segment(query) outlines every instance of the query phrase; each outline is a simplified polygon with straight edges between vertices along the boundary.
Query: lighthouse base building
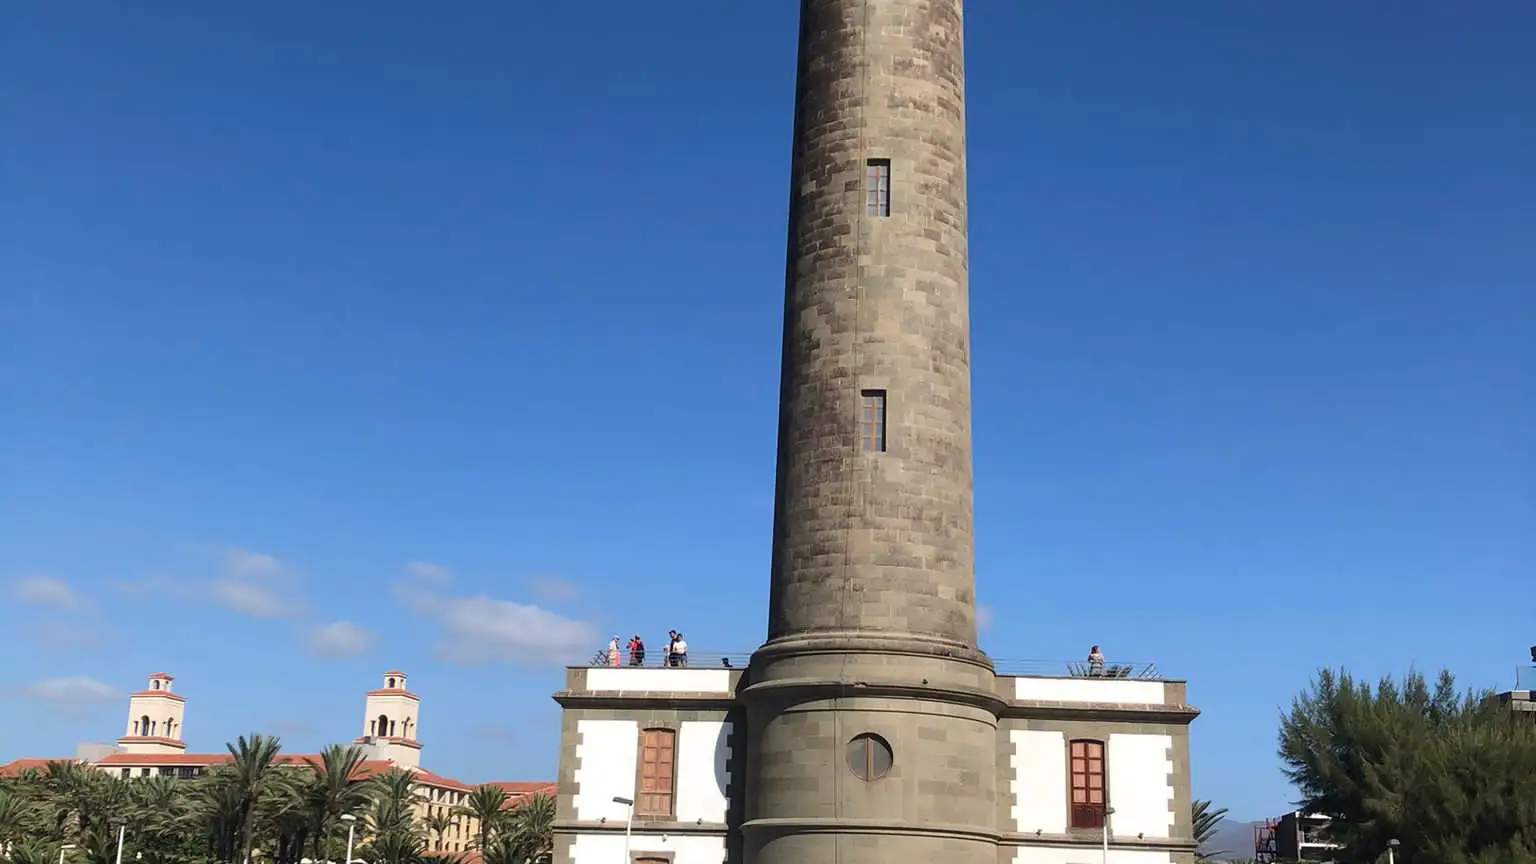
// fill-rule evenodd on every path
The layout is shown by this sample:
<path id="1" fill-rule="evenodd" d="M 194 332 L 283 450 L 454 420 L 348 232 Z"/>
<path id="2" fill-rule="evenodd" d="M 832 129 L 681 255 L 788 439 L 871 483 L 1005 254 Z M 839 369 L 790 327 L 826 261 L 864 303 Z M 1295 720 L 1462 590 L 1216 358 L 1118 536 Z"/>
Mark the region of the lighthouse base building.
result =
<path id="1" fill-rule="evenodd" d="M 985 841 L 996 843 L 998 864 L 1086 864 L 1103 861 L 1106 824 L 1110 864 L 1188 864 L 1193 861 L 1188 727 L 1199 711 L 1186 704 L 1185 683 L 1158 679 L 1151 666 L 1109 666 L 1104 676 L 1091 676 L 1081 665 L 1062 663 L 1057 674 L 1042 664 L 1026 675 L 995 675 L 996 736 L 995 829 Z M 745 709 L 738 697 L 747 669 L 700 668 L 697 654 L 692 668 L 570 668 L 565 689 L 554 697 L 563 706 L 555 864 L 607 864 L 627 860 L 632 864 L 739 864 L 745 860 L 740 827 L 746 816 Z M 922 772 L 931 750 L 920 729 L 885 728 L 874 746 L 845 748 L 843 765 L 810 766 L 819 783 L 807 783 L 800 792 L 832 813 L 839 786 L 860 788 L 866 775 L 897 784 L 903 772 Z"/>

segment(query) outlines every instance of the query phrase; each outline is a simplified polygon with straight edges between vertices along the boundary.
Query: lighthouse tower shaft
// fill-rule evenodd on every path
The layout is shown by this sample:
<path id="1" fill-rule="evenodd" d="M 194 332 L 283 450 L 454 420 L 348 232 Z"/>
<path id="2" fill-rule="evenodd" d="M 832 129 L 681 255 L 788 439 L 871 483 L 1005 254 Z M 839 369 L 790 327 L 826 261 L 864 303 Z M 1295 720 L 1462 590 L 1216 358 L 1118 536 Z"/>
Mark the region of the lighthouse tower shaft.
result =
<path id="1" fill-rule="evenodd" d="M 790 210 L 776 503 L 768 640 L 754 656 L 743 697 L 747 706 L 747 776 L 742 843 L 748 864 L 871 864 L 898 861 L 996 862 L 997 705 L 991 664 L 976 648 L 967 262 L 964 76 L 961 0 L 802 0 Z"/>
<path id="2" fill-rule="evenodd" d="M 851 633 L 968 648 L 975 645 L 963 58 L 960 0 L 805 0 L 802 11 L 786 296 L 774 547 L 769 640 Z"/>

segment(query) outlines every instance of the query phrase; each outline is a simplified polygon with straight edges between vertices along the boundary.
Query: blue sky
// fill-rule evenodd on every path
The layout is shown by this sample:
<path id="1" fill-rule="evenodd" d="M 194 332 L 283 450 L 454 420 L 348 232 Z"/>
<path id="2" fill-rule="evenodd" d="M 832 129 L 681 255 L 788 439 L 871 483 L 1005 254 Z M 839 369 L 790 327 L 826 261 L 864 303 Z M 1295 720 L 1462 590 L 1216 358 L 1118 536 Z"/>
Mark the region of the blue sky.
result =
<path id="1" fill-rule="evenodd" d="M 0 758 L 55 755 L 122 733 L 125 692 L 156 670 L 177 674 L 194 750 L 263 729 L 304 750 L 361 733 L 361 693 L 398 665 L 422 696 L 426 765 L 468 781 L 553 777 L 558 733 L 551 648 L 588 653 L 608 632 L 686 630 L 695 651 L 752 651 L 765 629 L 796 3 L 270 4 L 10 4 L 0 11 L 0 185 L 0 574 L 9 594 L 0 616 Z M 976 0 L 968 6 L 978 590 L 993 619 L 982 645 L 997 658 L 1079 658 L 1092 643 L 1192 681 L 1195 791 L 1252 818 L 1280 812 L 1291 797 L 1273 755 L 1277 712 L 1320 665 L 1343 664 L 1368 675 L 1451 665 L 1469 685 L 1506 685 L 1531 642 L 1532 484 L 1536 160 L 1529 4 L 1078 4 Z"/>

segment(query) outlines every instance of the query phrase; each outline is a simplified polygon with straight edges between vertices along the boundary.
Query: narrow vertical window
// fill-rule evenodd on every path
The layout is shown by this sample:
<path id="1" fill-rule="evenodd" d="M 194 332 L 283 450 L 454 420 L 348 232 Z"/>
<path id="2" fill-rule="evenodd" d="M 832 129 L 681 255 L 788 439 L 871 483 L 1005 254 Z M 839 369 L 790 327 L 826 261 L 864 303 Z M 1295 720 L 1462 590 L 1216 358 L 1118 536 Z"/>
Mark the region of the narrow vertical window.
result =
<path id="1" fill-rule="evenodd" d="M 867 162 L 866 173 L 866 209 L 867 215 L 878 217 L 890 217 L 890 161 L 886 159 L 872 159 Z"/>
<path id="2" fill-rule="evenodd" d="M 1104 742 L 1092 740 L 1074 740 L 1069 743 L 1070 769 L 1070 827 L 1091 829 L 1104 827 L 1106 796 Z"/>
<path id="3" fill-rule="evenodd" d="M 861 390 L 859 427 L 860 441 L 861 452 L 886 452 L 886 392 L 882 390 Z"/>
<path id="4" fill-rule="evenodd" d="M 675 770 L 675 747 L 676 731 L 669 729 L 648 729 L 641 732 L 638 789 L 636 800 L 636 816 L 672 817 L 674 808 Z"/>

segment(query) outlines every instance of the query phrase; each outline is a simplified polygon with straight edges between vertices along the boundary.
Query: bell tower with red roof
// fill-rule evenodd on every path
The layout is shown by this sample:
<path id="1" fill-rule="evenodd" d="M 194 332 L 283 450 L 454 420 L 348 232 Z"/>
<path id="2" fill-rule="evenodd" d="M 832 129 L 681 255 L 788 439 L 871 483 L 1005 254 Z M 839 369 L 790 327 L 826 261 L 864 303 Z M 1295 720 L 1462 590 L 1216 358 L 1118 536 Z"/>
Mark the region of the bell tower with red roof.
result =
<path id="1" fill-rule="evenodd" d="M 182 727 L 185 708 L 185 698 L 172 692 L 173 676 L 162 672 L 150 675 L 146 688 L 130 696 L 126 734 L 116 742 L 121 752 L 145 754 L 177 754 L 186 751 Z"/>
<path id="2" fill-rule="evenodd" d="M 372 758 L 387 759 L 399 767 L 413 770 L 419 768 L 422 745 L 417 741 L 417 720 L 419 713 L 420 698 L 408 689 L 406 673 L 398 670 L 384 672 L 382 686 L 366 693 L 363 735 L 355 742 L 370 747 Z"/>

